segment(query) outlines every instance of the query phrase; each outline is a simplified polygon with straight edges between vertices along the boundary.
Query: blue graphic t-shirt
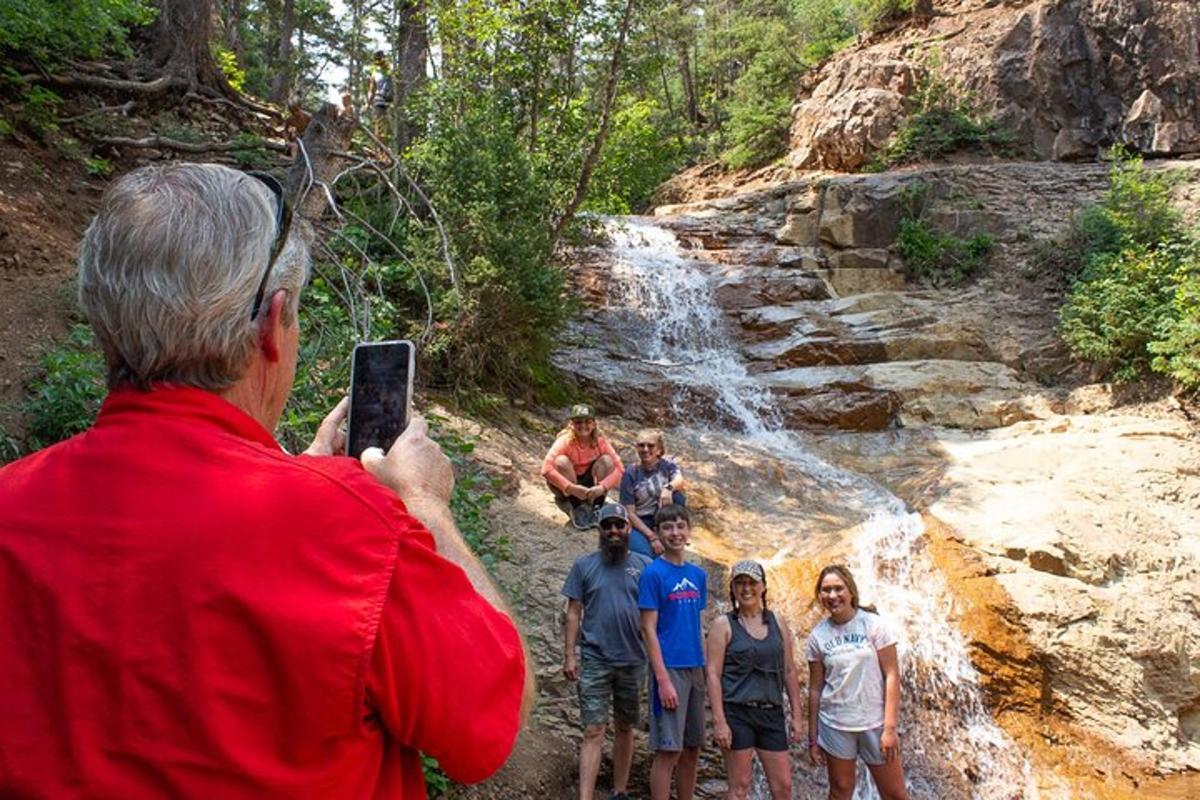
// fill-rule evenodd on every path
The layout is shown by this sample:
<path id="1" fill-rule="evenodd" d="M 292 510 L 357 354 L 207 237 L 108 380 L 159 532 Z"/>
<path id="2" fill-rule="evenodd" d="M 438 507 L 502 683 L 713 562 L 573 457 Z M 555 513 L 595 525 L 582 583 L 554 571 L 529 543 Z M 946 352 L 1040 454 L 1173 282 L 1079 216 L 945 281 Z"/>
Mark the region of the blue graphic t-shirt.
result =
<path id="1" fill-rule="evenodd" d="M 660 458 L 653 470 L 647 471 L 637 462 L 626 466 L 620 485 L 620 502 L 624 505 L 635 505 L 638 516 L 647 516 L 655 514 L 658 510 L 660 497 L 664 488 L 679 472 L 678 466 L 673 462 L 665 458 Z"/>
<path id="2" fill-rule="evenodd" d="M 703 667 L 705 663 L 702 640 L 700 612 L 707 606 L 707 575 L 701 568 L 691 564 L 675 565 L 661 557 L 653 561 L 642 573 L 639 583 L 639 609 L 658 611 L 657 632 L 665 666 L 676 669 Z"/>

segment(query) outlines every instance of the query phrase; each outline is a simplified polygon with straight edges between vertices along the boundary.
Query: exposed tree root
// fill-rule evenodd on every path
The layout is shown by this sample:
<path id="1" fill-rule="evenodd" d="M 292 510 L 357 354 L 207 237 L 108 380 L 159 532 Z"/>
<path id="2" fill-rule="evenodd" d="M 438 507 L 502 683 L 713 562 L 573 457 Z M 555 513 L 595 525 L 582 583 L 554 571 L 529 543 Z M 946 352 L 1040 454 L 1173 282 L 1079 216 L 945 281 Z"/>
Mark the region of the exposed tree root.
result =
<path id="1" fill-rule="evenodd" d="M 124 137 L 106 137 L 95 139 L 96 142 L 110 145 L 143 148 L 162 148 L 191 153 L 224 152 L 260 148 L 280 152 L 289 152 L 288 144 L 262 140 L 251 145 L 241 142 L 201 142 L 195 143 L 176 140 L 155 134 L 139 139 Z"/>

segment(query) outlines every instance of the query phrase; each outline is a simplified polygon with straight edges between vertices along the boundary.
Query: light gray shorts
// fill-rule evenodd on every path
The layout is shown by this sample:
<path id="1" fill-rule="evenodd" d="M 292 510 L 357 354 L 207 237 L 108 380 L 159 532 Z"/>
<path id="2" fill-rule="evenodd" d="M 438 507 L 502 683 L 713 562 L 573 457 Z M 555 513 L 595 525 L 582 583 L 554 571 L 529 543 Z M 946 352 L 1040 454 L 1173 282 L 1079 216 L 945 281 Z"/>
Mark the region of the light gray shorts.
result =
<path id="1" fill-rule="evenodd" d="M 844 731 L 828 727 L 822 723 L 818 723 L 817 743 L 828 755 L 845 760 L 855 760 L 860 756 L 867 765 L 877 766 L 886 763 L 886 759 L 882 752 L 881 744 L 882 726 L 864 731 Z"/>
<path id="2" fill-rule="evenodd" d="M 705 730 L 705 700 L 706 688 L 703 667 L 679 669 L 668 668 L 667 671 L 678 696 L 678 706 L 674 709 L 666 709 L 662 706 L 653 669 L 649 670 L 650 716 L 649 742 L 651 750 L 678 751 L 684 748 L 697 748 L 703 746 Z"/>

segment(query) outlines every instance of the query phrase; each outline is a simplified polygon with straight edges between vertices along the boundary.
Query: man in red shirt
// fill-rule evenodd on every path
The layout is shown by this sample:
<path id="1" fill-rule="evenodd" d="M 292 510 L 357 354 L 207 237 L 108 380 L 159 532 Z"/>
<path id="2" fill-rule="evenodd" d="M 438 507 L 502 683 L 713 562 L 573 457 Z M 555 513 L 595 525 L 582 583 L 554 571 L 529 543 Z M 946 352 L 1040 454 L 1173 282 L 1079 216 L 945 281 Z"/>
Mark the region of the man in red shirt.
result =
<path id="1" fill-rule="evenodd" d="M 283 452 L 271 435 L 293 383 L 299 343 L 296 309 L 307 271 L 307 247 L 288 227 L 279 185 L 216 165 L 180 164 L 139 169 L 111 186 L 80 248 L 80 298 L 107 358 L 110 392 L 92 429 L 0 470 L 0 797 L 424 798 L 420 751 L 435 757 L 453 779 L 470 783 L 486 778 L 506 760 L 534 693 L 524 646 L 499 594 L 458 534 L 447 505 L 454 476 L 419 416 L 387 453 L 370 449 L 360 462 L 337 455 L 345 402 L 326 419 L 306 455 Z"/>

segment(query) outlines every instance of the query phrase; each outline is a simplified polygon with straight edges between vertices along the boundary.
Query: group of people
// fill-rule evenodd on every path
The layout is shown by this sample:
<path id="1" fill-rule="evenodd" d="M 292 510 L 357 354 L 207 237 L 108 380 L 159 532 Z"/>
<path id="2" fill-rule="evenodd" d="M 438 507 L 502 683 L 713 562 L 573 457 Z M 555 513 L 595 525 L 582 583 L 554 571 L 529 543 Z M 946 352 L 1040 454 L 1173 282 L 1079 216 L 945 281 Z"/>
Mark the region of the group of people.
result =
<path id="1" fill-rule="evenodd" d="M 583 734 L 579 760 L 579 799 L 594 797 L 610 710 L 614 723 L 611 800 L 627 800 L 634 745 L 633 731 L 641 719 L 642 686 L 648 686 L 651 800 L 669 800 L 673 780 L 679 800 L 691 800 L 696 786 L 698 758 L 706 737 L 705 704 L 711 708 L 713 738 L 724 754 L 730 800 L 749 797 L 753 756 L 758 754 L 773 800 L 792 798 L 791 744 L 804 742 L 812 763 L 826 766 L 831 800 L 849 800 L 853 793 L 858 759 L 864 760 L 883 800 L 907 800 L 898 736 L 900 686 L 895 634 L 873 608 L 861 604 L 853 575 L 842 565 L 829 565 L 819 573 L 813 598 L 828 613 L 807 638 L 808 708 L 805 716 L 791 630 L 784 616 L 767 608 L 767 573 L 758 561 L 741 560 L 730 569 L 729 612 L 713 618 L 705 634 L 702 613 L 708 604 L 707 572 L 685 558 L 692 531 L 678 465 L 665 457 L 663 437 L 658 431 L 641 431 L 636 438 L 638 461 L 624 467 L 612 446 L 599 432 L 592 409 L 580 404 L 571 409 L 569 423 L 547 454 L 542 471 L 558 503 L 577 528 L 599 527 L 598 549 L 574 561 L 561 590 L 567 601 L 563 666 L 565 677 L 577 683 Z M 608 492 L 620 485 L 619 503 L 606 502 Z"/>

